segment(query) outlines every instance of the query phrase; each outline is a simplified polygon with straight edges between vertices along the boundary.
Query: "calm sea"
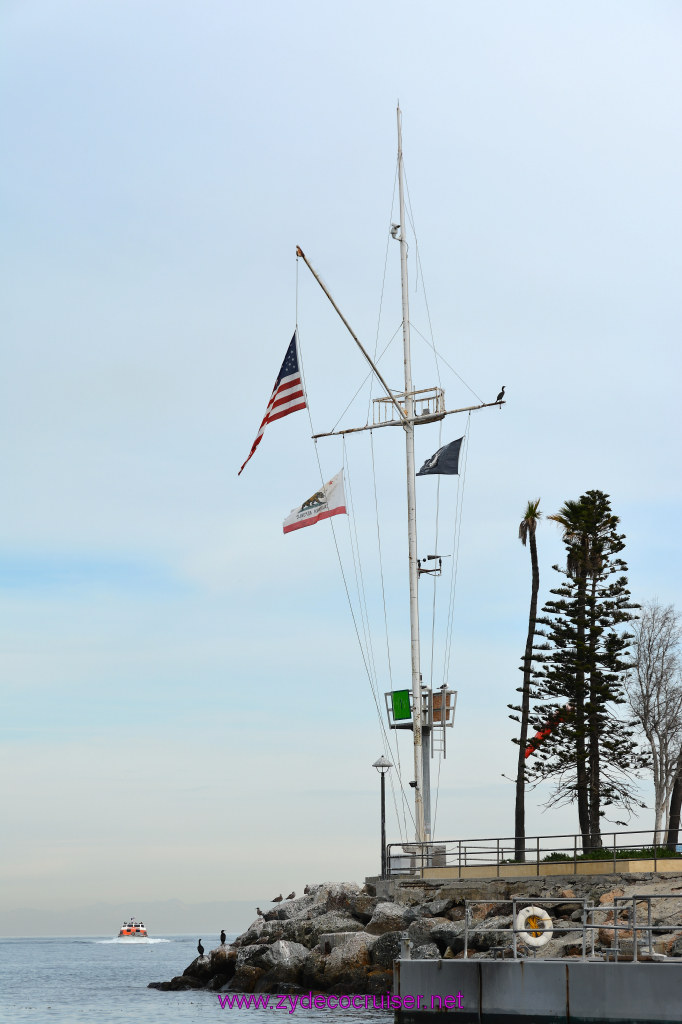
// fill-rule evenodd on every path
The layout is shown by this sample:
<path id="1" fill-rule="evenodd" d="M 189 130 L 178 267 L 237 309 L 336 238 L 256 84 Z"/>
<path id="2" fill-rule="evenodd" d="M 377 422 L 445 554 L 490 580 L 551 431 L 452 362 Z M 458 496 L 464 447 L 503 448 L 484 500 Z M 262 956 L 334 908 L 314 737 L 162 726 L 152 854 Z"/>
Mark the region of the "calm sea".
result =
<path id="1" fill-rule="evenodd" d="M 245 1024 L 273 1024 L 273 1017 L 296 1024 L 321 1024 L 322 1019 L 332 1024 L 387 1024 L 394 1018 L 391 1012 L 371 1011 L 297 1009 L 291 1016 L 282 1010 L 222 1009 L 215 993 L 191 991 L 185 992 L 162 992 L 146 988 L 149 981 L 165 981 L 182 972 L 196 955 L 197 936 L 169 936 L 144 943 L 119 941 L 104 937 L 0 938 L 0 1021 L 7 1024 L 22 1022 L 34 1024 L 113 1024 L 130 1021 L 139 1024 L 188 1024 L 239 1018 Z M 218 944 L 202 936 L 207 951 Z"/>

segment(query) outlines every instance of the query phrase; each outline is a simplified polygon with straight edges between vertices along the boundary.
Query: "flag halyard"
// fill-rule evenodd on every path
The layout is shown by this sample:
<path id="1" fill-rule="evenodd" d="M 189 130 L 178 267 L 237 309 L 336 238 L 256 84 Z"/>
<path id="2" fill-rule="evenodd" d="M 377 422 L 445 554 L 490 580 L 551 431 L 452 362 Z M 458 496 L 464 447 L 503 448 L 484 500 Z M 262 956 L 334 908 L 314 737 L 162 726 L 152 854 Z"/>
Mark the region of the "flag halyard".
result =
<path id="1" fill-rule="evenodd" d="M 297 348 L 297 335 L 295 331 L 284 358 L 262 421 L 248 457 L 240 468 L 238 475 L 240 475 L 260 444 L 267 423 L 273 422 L 299 410 L 305 409 L 307 405 L 299 364 Z"/>

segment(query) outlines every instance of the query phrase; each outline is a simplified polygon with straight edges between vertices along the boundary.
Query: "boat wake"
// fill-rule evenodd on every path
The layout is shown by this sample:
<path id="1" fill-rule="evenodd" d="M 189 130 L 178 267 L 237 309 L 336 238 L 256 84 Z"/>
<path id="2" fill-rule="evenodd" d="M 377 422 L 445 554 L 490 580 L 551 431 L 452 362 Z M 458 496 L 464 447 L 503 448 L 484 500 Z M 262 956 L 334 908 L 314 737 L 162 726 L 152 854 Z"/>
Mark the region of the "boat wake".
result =
<path id="1" fill-rule="evenodd" d="M 124 938 L 117 937 L 112 939 L 102 940 L 95 940 L 96 944 L 109 944 L 132 945 L 153 944 L 170 942 L 172 940 L 164 938 L 155 938 L 141 937 L 137 938 L 123 937 Z"/>

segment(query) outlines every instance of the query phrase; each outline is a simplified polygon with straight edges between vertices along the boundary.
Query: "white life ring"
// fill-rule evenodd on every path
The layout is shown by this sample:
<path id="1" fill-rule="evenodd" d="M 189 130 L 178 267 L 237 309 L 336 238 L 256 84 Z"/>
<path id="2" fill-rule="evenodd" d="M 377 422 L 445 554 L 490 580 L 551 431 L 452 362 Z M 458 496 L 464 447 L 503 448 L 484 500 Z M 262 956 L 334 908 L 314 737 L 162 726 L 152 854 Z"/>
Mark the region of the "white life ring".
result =
<path id="1" fill-rule="evenodd" d="M 521 910 L 517 916 L 516 923 L 517 932 L 522 932 L 521 936 L 525 944 L 531 947 L 541 947 L 551 940 L 553 933 L 553 923 L 551 918 L 545 910 L 536 906 L 530 906 Z"/>

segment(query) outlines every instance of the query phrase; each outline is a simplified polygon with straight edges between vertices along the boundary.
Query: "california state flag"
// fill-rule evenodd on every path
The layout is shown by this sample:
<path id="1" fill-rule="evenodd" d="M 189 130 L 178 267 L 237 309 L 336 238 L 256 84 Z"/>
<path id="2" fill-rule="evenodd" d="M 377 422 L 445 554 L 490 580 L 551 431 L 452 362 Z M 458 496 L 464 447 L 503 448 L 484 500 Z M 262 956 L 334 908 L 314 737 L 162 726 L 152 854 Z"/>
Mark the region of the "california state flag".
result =
<path id="1" fill-rule="evenodd" d="M 321 520 L 337 515 L 347 513 L 344 490 L 343 469 L 300 506 L 292 511 L 283 523 L 283 530 L 284 534 L 315 524 Z"/>

